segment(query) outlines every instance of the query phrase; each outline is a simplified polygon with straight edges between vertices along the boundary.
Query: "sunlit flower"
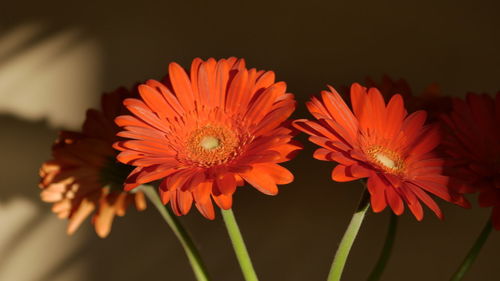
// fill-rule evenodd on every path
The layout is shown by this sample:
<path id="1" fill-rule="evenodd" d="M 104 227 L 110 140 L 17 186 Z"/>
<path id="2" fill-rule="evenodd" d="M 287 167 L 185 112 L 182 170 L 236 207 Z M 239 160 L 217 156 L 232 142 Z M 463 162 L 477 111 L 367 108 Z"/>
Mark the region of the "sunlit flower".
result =
<path id="1" fill-rule="evenodd" d="M 340 163 L 333 169 L 332 176 L 334 181 L 344 182 L 367 178 L 367 187 L 371 197 L 371 204 L 374 212 L 381 212 L 388 204 L 396 215 L 403 214 L 405 203 L 418 221 L 423 218 L 422 202 L 430 208 L 440 219 L 444 215 L 429 193 L 433 194 L 447 201 L 453 201 L 462 205 L 467 205 L 460 196 L 452 196 L 448 186 L 448 177 L 442 175 L 443 161 L 432 152 L 439 143 L 440 138 L 438 127 L 431 125 L 424 125 L 426 118 L 426 111 L 419 111 L 407 115 L 402 97 L 395 94 L 386 105 L 380 92 L 375 88 L 366 89 L 358 84 L 352 84 L 351 91 L 352 112 L 333 87 L 321 93 L 321 99 L 313 98 L 307 105 L 309 110 L 318 121 L 311 121 L 303 119 L 294 121 L 295 127 L 311 136 L 310 141 L 321 146 L 313 155 L 316 159 Z"/>
<path id="2" fill-rule="evenodd" d="M 109 234 L 114 217 L 124 215 L 128 205 L 134 204 L 138 210 L 143 210 L 146 206 L 145 198 L 142 192 L 131 193 L 122 191 L 126 177 L 133 168 L 116 161 L 117 152 L 112 147 L 113 142 L 119 139 L 115 135 L 118 129 L 112 120 L 118 115 L 126 112 L 122 104 L 124 98 L 131 96 L 129 92 L 122 88 L 114 92 L 103 96 L 102 101 L 102 111 L 89 110 L 81 133 L 65 131 L 61 132 L 52 149 L 53 159 L 43 163 L 40 172 L 41 179 L 40 186 L 42 188 L 41 197 L 43 201 L 54 203 L 52 210 L 61 218 L 69 220 L 67 231 L 70 235 L 75 232 L 83 221 L 94 212 L 92 219 L 96 232 L 101 237 L 105 237 Z"/>
<path id="3" fill-rule="evenodd" d="M 443 146 L 445 152 L 449 155 L 450 175 L 457 180 L 455 187 L 462 193 L 479 192 L 479 205 L 483 207 L 493 207 L 492 214 L 493 226 L 500 231 L 500 103 L 500 91 L 494 98 L 488 95 L 468 94 L 465 101 L 461 99 L 453 99 L 453 110 L 450 114 L 443 116 L 444 129 L 445 135 Z"/>
<path id="4" fill-rule="evenodd" d="M 233 193 L 246 182 L 264 194 L 273 195 L 278 193 L 277 185 L 290 183 L 293 179 L 293 174 L 278 164 L 289 160 L 301 146 L 292 139 L 293 133 L 286 120 L 295 109 L 294 95 L 286 93 L 285 82 L 275 82 L 274 73 L 245 68 L 245 63 L 243 59 L 230 58 L 218 60 L 210 59 L 206 61 L 194 59 L 189 76 L 182 67 L 175 63 L 169 64 L 169 74 L 163 83 L 152 80 L 138 87 L 142 99 L 128 99 L 123 102 L 134 115 L 119 116 L 115 122 L 125 130 L 118 135 L 132 139 L 116 143 L 115 147 L 122 151 L 117 157 L 121 162 L 136 166 L 127 182 L 138 184 L 161 180 L 159 191 L 164 204 L 170 201 L 174 213 L 178 215 L 187 214 L 194 202 L 201 214 L 210 219 L 215 217 L 212 198 L 221 209 L 231 209 Z"/>

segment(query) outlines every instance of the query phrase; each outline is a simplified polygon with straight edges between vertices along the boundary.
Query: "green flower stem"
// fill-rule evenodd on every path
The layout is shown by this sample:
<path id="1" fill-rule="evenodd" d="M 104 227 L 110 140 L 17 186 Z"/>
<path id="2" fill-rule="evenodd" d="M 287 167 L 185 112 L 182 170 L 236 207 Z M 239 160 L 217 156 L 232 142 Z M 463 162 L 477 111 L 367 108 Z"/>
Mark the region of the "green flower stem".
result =
<path id="1" fill-rule="evenodd" d="M 467 255 L 458 269 L 450 280 L 453 281 L 457 281 L 462 280 L 465 274 L 473 263 L 478 255 L 490 234 L 492 230 L 492 226 L 491 219 L 488 220 L 482 231 Z"/>
<path id="2" fill-rule="evenodd" d="M 385 242 L 383 248 L 376 265 L 368 278 L 368 281 L 376 281 L 380 280 L 389 259 L 391 255 L 394 243 L 397 230 L 398 216 L 391 212 L 391 216 L 389 224 Z"/>
<path id="3" fill-rule="evenodd" d="M 336 253 L 328 276 L 327 281 L 339 281 L 341 277 L 346 261 L 354 241 L 356 237 L 366 213 L 370 205 L 370 196 L 366 188 L 365 189 L 362 196 L 358 206 L 341 241 Z"/>
<path id="4" fill-rule="evenodd" d="M 232 242 L 233 247 L 241 268 L 243 274 L 246 281 L 258 281 L 258 278 L 254 269 L 249 255 L 242 236 L 231 208 L 227 210 L 221 210 L 224 221 L 229 235 Z"/>
<path id="5" fill-rule="evenodd" d="M 163 204 L 157 192 L 154 187 L 150 186 L 143 185 L 141 189 L 157 209 L 163 218 L 170 227 L 182 245 L 188 258 L 191 265 L 193 271 L 198 281 L 209 281 L 210 279 L 197 249 L 187 232 L 181 224 L 175 215 L 167 208 Z"/>

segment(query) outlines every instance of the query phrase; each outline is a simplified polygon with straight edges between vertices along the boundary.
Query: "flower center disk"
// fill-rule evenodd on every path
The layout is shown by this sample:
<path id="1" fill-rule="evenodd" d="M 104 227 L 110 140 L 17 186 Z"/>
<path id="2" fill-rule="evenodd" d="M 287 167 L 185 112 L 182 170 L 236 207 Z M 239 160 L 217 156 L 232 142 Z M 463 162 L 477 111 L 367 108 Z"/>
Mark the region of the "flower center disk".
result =
<path id="1" fill-rule="evenodd" d="M 237 135 L 231 130 L 222 126 L 207 125 L 195 130 L 189 135 L 187 142 L 187 155 L 190 161 L 194 162 L 197 166 L 208 167 L 225 163 L 232 159 L 236 156 L 239 143 Z"/>
<path id="2" fill-rule="evenodd" d="M 373 163 L 380 167 L 382 169 L 388 172 L 395 173 L 402 173 L 404 169 L 404 162 L 398 153 L 379 146 L 376 146 L 368 149 L 367 153 Z"/>
<path id="3" fill-rule="evenodd" d="M 215 137 L 211 136 L 206 136 L 201 139 L 200 144 L 204 149 L 208 150 L 212 150 L 218 148 L 220 144 L 220 140 Z"/>
<path id="4" fill-rule="evenodd" d="M 381 153 L 377 153 L 375 156 L 375 157 L 378 161 L 379 162 L 386 167 L 390 169 L 392 169 L 396 168 L 395 163 L 392 159 Z"/>

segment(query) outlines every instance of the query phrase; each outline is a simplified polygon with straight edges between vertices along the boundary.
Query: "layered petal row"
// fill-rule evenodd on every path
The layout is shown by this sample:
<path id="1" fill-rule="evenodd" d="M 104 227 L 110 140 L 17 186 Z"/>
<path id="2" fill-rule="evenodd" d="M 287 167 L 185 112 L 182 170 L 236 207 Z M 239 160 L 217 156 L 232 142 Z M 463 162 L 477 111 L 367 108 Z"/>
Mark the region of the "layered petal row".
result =
<path id="1" fill-rule="evenodd" d="M 238 187 L 248 183 L 264 194 L 273 195 L 278 193 L 278 185 L 293 182 L 293 174 L 278 164 L 291 159 L 302 146 L 292 139 L 294 132 L 287 120 L 295 108 L 294 96 L 286 92 L 285 82 L 275 82 L 274 72 L 246 68 L 244 59 L 229 58 L 220 60 L 210 59 L 206 60 L 194 59 L 189 72 L 176 63 L 170 63 L 167 77 L 161 81 L 150 80 L 138 87 L 140 98 L 126 99 L 124 104 L 132 114 L 116 117 L 116 124 L 123 129 L 117 135 L 128 140 L 115 142 L 115 148 L 121 151 L 117 158 L 121 162 L 135 167 L 127 179 L 127 183 L 134 185 L 160 180 L 159 190 L 164 205 L 169 202 L 175 214 L 182 215 L 189 213 L 193 203 L 202 215 L 213 220 L 215 216 L 212 200 L 222 209 L 231 209 L 234 192 Z"/>

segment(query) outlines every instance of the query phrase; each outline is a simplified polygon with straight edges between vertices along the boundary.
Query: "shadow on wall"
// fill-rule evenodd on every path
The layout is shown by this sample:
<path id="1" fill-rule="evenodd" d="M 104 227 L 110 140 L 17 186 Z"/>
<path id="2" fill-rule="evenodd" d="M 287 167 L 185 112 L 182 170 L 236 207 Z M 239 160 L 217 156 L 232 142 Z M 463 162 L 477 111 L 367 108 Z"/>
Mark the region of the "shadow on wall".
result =
<path id="1" fill-rule="evenodd" d="M 180 246 L 152 208 L 143 213 L 131 212 L 124 218 L 116 220 L 111 236 L 105 240 L 98 239 L 87 221 L 74 237 L 65 237 L 65 223 L 50 213 L 50 206 L 39 201 L 37 169 L 41 163 L 50 157 L 50 146 L 56 135 L 52 127 L 79 128 L 87 108 L 96 105 L 101 92 L 147 79 L 165 76 L 168 62 L 176 61 L 188 67 L 192 57 L 245 56 L 250 67 L 275 70 L 279 80 L 284 80 L 301 103 L 330 84 L 335 86 L 363 80 L 365 76 L 379 77 L 384 73 L 407 78 L 417 93 L 431 82 L 439 82 L 446 93 L 461 95 L 469 90 L 493 92 L 499 89 L 500 65 L 498 28 L 500 22 L 494 2 L 449 1 L 409 3 L 398 1 L 373 1 L 364 3 L 311 0 L 305 6 L 303 1 L 240 2 L 178 1 L 145 2 L 129 1 L 70 4 L 61 0 L 49 2 L 34 1 L 29 4 L 13 1 L 2 4 L 0 33 L 0 126 L 3 132 L 0 142 L 0 220 L 9 226 L 0 229 L 0 280 L 164 280 L 194 280 Z M 235 195 L 235 209 L 257 269 L 263 280 L 324 280 L 335 248 L 361 191 L 355 184 L 334 184 L 329 177 L 332 164 L 311 160 L 313 148 L 309 146 L 288 166 L 296 175 L 296 182 L 282 188 L 279 197 L 268 197 L 246 187 Z M 487 209 L 462 210 L 442 203 L 447 220 L 441 223 L 429 215 L 422 223 L 417 223 L 409 216 L 403 216 L 396 250 L 383 280 L 446 280 L 458 264 L 488 215 Z M 195 211 L 182 219 L 195 236 L 215 280 L 242 280 L 219 216 L 215 222 L 205 221 Z M 387 221 L 386 213 L 369 216 L 346 271 L 346 280 L 364 280 L 378 254 Z M 492 237 L 466 280 L 495 281 L 497 254 L 500 243 L 497 235 Z M 304 106 L 300 105 L 296 116 L 306 116 Z"/>
<path id="2" fill-rule="evenodd" d="M 51 268 L 56 266 L 82 244 L 83 235 L 69 241 L 65 236 L 64 226 L 50 212 L 49 208 L 39 200 L 37 185 L 37 174 L 40 163 L 49 156 L 48 148 L 54 137 L 55 132 L 41 122 L 31 123 L 10 116 L 0 115 L 0 121 L 1 127 L 4 132 L 0 141 L 0 151 L 2 158 L 0 165 L 1 174 L 0 179 L 0 220 L 3 226 L 0 230 L 0 280 L 36 280 Z M 78 276 L 83 273 L 87 265 L 81 264 L 77 267 L 72 268 L 72 274 Z"/>
<path id="3" fill-rule="evenodd" d="M 20 23 L 16 26 L 0 29 L 0 122 L 3 133 L 0 142 L 0 151 L 2 158 L 0 165 L 0 219 L 5 226 L 0 231 L 0 280 L 39 280 L 45 274 L 53 275 L 50 270 L 58 267 L 80 248 L 84 246 L 84 234 L 71 240 L 66 237 L 63 223 L 50 213 L 50 207 L 40 202 L 38 184 L 38 170 L 41 163 L 50 157 L 50 147 L 56 135 L 55 131 L 49 128 L 44 120 L 48 121 L 52 127 L 79 128 L 84 117 L 85 110 L 93 105 L 98 98 L 99 72 L 99 54 L 95 41 L 87 39 L 75 28 L 51 27 L 43 22 Z M 89 264 L 81 261 L 66 271 L 56 273 L 62 276 L 60 280 L 85 280 L 83 273 Z M 52 275 L 49 280 L 56 280 Z"/>

